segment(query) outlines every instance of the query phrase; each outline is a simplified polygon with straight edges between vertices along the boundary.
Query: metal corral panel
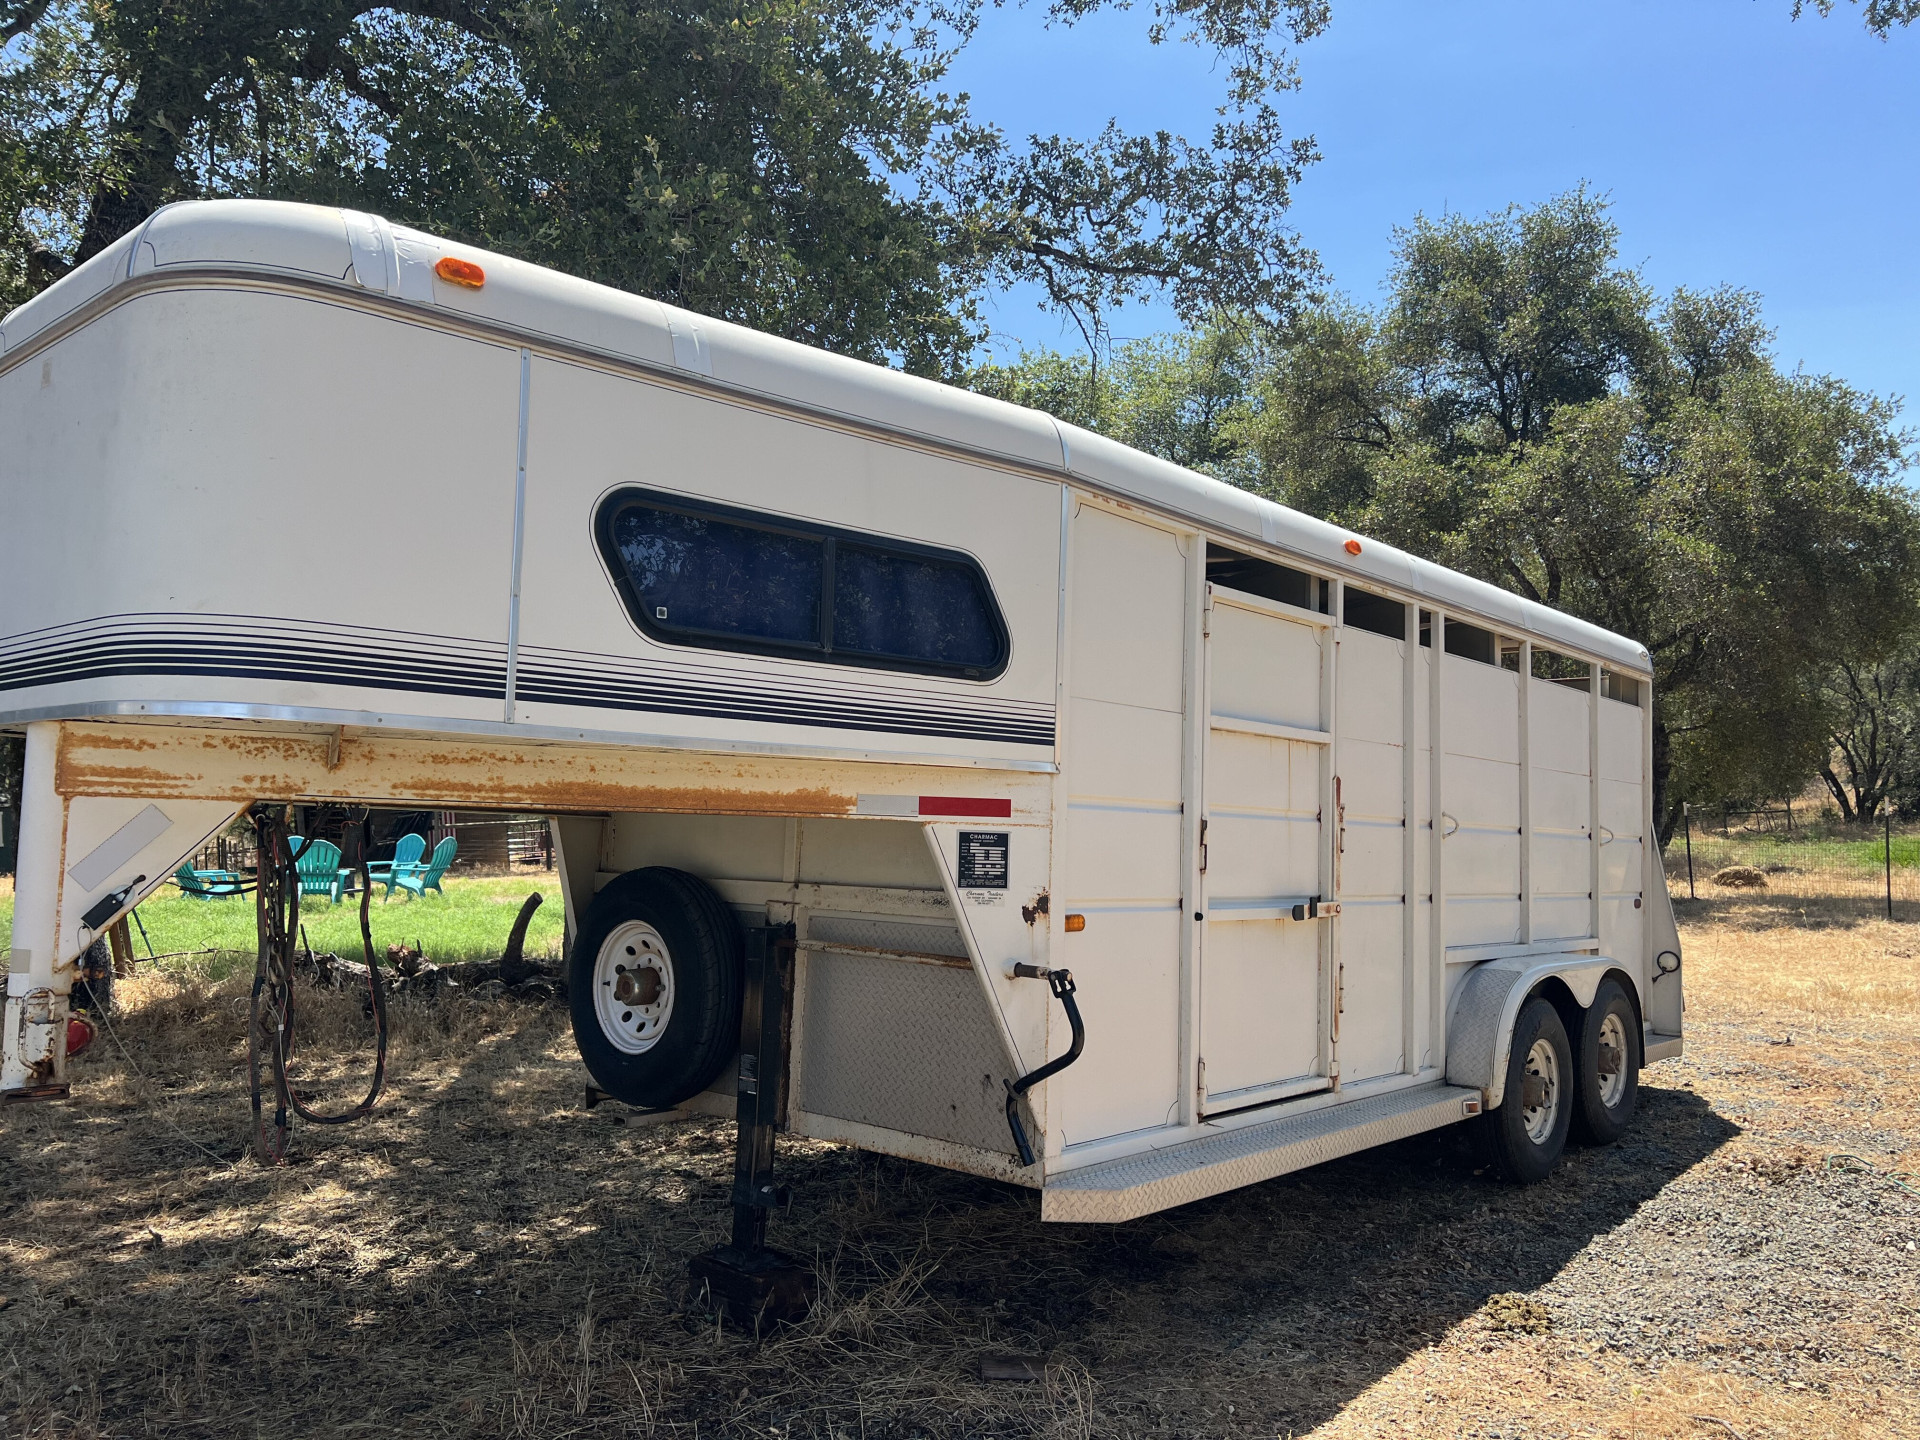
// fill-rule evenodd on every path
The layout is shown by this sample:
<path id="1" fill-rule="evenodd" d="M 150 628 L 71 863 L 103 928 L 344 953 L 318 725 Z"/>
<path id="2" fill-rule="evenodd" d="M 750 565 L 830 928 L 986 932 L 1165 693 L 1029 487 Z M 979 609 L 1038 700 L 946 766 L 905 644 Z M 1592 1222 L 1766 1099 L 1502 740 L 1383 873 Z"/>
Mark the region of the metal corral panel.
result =
<path id="1" fill-rule="evenodd" d="M 1466 1103 L 1479 1101 L 1478 1091 L 1434 1084 L 1326 1107 L 1306 1114 L 1210 1135 L 1157 1151 L 1076 1170 L 1048 1181 L 1041 1195 L 1043 1221 L 1118 1223 L 1289 1173 L 1372 1147 L 1408 1137 L 1463 1119 Z"/>

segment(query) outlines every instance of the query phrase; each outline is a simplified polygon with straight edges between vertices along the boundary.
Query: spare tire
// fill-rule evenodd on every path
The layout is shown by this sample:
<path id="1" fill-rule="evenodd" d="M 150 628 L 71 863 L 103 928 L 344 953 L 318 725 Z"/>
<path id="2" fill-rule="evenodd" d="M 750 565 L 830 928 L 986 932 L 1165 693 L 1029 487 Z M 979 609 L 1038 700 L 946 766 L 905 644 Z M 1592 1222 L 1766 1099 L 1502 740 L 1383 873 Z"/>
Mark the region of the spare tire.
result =
<path id="1" fill-rule="evenodd" d="M 620 1101 L 648 1108 L 671 1108 L 708 1088 L 738 1046 L 743 978 L 743 939 L 737 918 L 711 887 L 693 875 L 663 866 L 623 873 L 603 888 L 589 905 L 577 931 L 568 962 L 568 992 L 575 1043 L 596 1085 Z"/>

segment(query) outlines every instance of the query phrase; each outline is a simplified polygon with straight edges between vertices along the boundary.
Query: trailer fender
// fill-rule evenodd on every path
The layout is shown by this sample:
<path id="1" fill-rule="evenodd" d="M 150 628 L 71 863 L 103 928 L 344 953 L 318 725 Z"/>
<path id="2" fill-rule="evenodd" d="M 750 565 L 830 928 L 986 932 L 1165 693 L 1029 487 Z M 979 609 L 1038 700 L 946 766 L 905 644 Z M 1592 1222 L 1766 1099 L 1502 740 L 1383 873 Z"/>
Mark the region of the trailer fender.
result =
<path id="1" fill-rule="evenodd" d="M 1475 967 L 1460 984 L 1450 1010 L 1447 1034 L 1447 1083 L 1481 1090 L 1488 1111 L 1502 1103 L 1513 1030 L 1522 1005 L 1544 980 L 1554 978 L 1562 982 L 1582 1009 L 1592 1004 L 1602 977 L 1622 969 L 1613 959 L 1588 953 L 1516 957 L 1488 960 Z"/>

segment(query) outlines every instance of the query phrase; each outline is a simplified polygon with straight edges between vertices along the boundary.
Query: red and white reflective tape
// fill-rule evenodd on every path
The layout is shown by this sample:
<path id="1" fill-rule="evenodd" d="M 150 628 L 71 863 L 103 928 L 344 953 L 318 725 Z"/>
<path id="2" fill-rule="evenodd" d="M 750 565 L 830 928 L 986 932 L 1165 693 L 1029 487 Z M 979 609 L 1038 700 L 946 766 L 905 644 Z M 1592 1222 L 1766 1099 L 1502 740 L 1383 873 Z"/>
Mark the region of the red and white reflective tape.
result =
<path id="1" fill-rule="evenodd" d="M 857 797 L 855 816 L 1004 819 L 1012 817 L 1012 803 L 1009 798 L 862 794 Z"/>

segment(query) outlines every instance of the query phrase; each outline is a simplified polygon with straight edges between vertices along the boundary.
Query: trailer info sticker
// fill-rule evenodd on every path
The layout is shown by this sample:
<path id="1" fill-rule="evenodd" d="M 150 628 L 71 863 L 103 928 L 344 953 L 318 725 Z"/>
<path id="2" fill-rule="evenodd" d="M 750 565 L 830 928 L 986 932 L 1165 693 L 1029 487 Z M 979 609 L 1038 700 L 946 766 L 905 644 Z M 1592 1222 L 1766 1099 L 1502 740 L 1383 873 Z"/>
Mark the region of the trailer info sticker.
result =
<path id="1" fill-rule="evenodd" d="M 1009 832 L 963 830 L 959 832 L 958 886 L 969 903 L 981 905 L 998 905 L 1004 900 L 1008 884 L 1008 868 Z"/>

